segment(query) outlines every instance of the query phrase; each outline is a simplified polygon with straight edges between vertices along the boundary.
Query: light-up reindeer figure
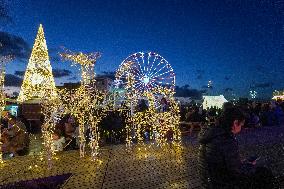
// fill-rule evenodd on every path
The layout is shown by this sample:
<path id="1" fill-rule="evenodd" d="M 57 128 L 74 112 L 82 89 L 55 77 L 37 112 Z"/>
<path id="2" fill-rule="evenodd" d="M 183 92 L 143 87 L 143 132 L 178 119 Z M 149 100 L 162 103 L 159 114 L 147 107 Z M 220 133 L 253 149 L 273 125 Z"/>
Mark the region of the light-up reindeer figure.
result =
<path id="1" fill-rule="evenodd" d="M 90 118 L 93 115 L 90 115 L 92 111 L 91 110 L 92 106 L 90 103 L 94 100 L 92 92 L 95 92 L 95 76 L 94 67 L 97 60 L 102 55 L 98 52 L 87 54 L 81 52 L 77 53 L 72 52 L 69 50 L 65 50 L 65 53 L 61 53 L 60 56 L 65 60 L 72 61 L 73 65 L 80 65 L 81 73 L 81 85 L 77 93 L 77 98 L 79 98 L 80 103 L 76 109 L 78 110 L 75 112 L 70 112 L 79 119 L 79 132 L 80 152 L 80 156 L 84 158 L 85 152 L 85 146 L 86 142 L 85 135 L 85 123 L 89 123 L 91 131 L 92 136 L 91 137 L 91 144 L 90 144 L 92 151 L 92 157 L 94 153 L 98 152 L 92 148 L 98 149 L 98 140 L 97 142 L 98 136 L 97 121 L 94 117 Z M 88 120 L 85 118 L 89 118 Z"/>

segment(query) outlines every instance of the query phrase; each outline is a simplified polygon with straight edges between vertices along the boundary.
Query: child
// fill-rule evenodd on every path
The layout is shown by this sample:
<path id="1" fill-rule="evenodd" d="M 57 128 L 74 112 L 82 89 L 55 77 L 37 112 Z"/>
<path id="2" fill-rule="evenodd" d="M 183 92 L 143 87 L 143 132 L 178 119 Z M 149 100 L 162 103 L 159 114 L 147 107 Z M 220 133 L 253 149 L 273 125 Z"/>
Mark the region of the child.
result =
<path id="1" fill-rule="evenodd" d="M 63 135 L 62 137 L 59 131 L 55 131 L 53 134 L 53 141 L 52 150 L 57 151 L 63 151 L 64 146 L 65 142 L 65 138 Z"/>

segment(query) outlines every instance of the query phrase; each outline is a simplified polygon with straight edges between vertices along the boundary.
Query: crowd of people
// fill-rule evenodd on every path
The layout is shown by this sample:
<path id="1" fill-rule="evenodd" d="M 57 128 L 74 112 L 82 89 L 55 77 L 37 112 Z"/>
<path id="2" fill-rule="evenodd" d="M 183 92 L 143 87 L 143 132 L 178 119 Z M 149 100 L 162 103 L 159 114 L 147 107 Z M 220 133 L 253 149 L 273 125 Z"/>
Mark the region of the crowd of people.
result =
<path id="1" fill-rule="evenodd" d="M 204 121 L 204 124 L 199 133 L 198 140 L 200 145 L 199 152 L 199 171 L 202 184 L 204 188 L 240 188 L 244 189 L 249 188 L 277 188 L 278 186 L 271 170 L 265 165 L 258 165 L 259 156 L 254 154 L 242 160 L 240 157 L 238 143 L 236 136 L 240 133 L 243 128 L 248 127 L 275 126 L 282 126 L 284 123 L 283 102 L 279 101 L 278 102 L 272 101 L 271 102 L 261 103 L 257 103 L 253 102 L 234 105 L 233 103 L 225 103 L 222 109 L 219 110 L 214 107 L 210 109 L 202 111 L 199 111 L 197 107 L 193 108 L 189 114 L 184 118 L 191 121 Z M 210 120 L 213 115 L 214 119 Z"/>
<path id="2" fill-rule="evenodd" d="M 271 101 L 269 102 L 259 102 L 237 103 L 236 105 L 241 108 L 245 115 L 245 123 L 244 127 L 249 128 L 254 128 L 264 126 L 277 126 L 284 125 L 284 103 L 281 101 Z M 199 104 L 194 104 L 190 105 L 181 107 L 181 121 L 186 122 L 190 122 L 194 123 L 197 122 L 202 124 L 200 125 L 210 125 L 215 123 L 216 119 L 221 113 L 221 109 L 216 107 L 212 107 L 207 109 L 202 109 L 202 106 Z M 234 104 L 229 102 L 224 104 L 226 106 L 231 106 Z"/>
<path id="3" fill-rule="evenodd" d="M 4 158 L 7 158 L 17 156 L 27 155 L 29 151 L 30 137 L 29 137 L 31 132 L 29 123 L 26 120 L 19 116 L 19 117 L 14 116 L 8 112 L 2 116 L 1 123 L 1 133 L 2 153 Z M 55 127 L 55 129 L 52 135 L 53 143 L 52 148 L 56 151 L 70 150 L 78 148 L 78 125 L 75 120 L 72 116 L 68 114 L 63 117 L 58 123 Z"/>
<path id="4" fill-rule="evenodd" d="M 2 152 L 10 156 L 14 156 L 26 154 L 29 148 L 29 133 L 30 128 L 28 123 L 20 117 L 16 117 L 8 113 L 1 118 L 2 126 L 1 132 Z M 259 103 L 254 102 L 244 103 L 240 103 L 237 105 L 241 108 L 245 115 L 245 122 L 244 127 L 258 127 L 263 126 L 284 125 L 284 103 L 272 101 L 271 102 Z M 65 115 L 57 124 L 53 133 L 54 147 L 53 145 L 54 150 L 59 151 L 74 149 L 78 149 L 78 137 L 79 133 L 78 124 L 74 117 L 70 115 Z M 222 112 L 222 110 L 215 107 L 212 107 L 206 110 L 197 104 L 186 106 L 180 106 L 181 114 L 181 122 L 185 122 L 194 123 L 201 128 L 205 126 L 215 125 L 218 118 Z M 120 143 L 126 138 L 123 132 L 125 124 L 125 117 L 118 113 L 116 116 L 111 115 L 105 120 L 103 120 L 100 126 L 100 131 L 103 136 L 100 137 L 111 143 L 114 141 Z M 157 112 L 164 112 L 169 111 L 170 106 L 166 99 L 161 98 Z M 136 106 L 137 111 L 144 111 L 148 109 L 148 106 L 146 100 L 141 100 L 137 107 Z M 226 103 L 225 106 L 233 106 L 233 103 Z M 88 129 L 86 129 L 86 138 L 88 138 Z M 146 129 L 145 134 L 145 138 L 149 134 Z M 112 122 L 109 125 L 108 122 Z M 114 128 L 113 125 L 117 125 Z"/>

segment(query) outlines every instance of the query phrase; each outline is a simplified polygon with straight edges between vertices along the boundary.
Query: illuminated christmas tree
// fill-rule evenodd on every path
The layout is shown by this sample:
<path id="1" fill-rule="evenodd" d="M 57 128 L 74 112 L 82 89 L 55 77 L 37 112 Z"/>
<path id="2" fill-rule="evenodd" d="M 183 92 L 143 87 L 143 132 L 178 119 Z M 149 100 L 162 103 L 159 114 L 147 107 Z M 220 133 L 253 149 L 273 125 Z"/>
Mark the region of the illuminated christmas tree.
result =
<path id="1" fill-rule="evenodd" d="M 57 94 L 56 91 L 54 79 L 52 73 L 52 68 L 50 64 L 46 42 L 42 25 L 40 24 L 38 31 L 29 61 L 24 77 L 23 84 L 22 84 L 20 93 L 18 98 L 18 102 L 23 102 L 32 99 L 38 99 L 47 98 L 51 99 L 55 98 Z"/>

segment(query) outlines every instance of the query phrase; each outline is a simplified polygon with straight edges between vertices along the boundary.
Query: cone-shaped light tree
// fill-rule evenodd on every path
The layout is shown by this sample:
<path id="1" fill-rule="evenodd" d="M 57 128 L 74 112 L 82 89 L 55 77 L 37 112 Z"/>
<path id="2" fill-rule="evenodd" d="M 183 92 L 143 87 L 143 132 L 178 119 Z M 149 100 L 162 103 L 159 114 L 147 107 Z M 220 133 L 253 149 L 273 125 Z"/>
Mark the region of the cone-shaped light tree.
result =
<path id="1" fill-rule="evenodd" d="M 50 64 L 46 42 L 42 25 L 40 24 L 38 31 L 32 51 L 27 68 L 25 73 L 23 82 L 22 84 L 20 93 L 17 100 L 21 103 L 28 100 L 33 99 L 39 99 L 46 98 L 53 99 L 57 96 L 54 79 L 52 73 L 52 68 Z"/>

